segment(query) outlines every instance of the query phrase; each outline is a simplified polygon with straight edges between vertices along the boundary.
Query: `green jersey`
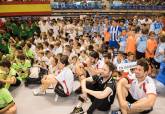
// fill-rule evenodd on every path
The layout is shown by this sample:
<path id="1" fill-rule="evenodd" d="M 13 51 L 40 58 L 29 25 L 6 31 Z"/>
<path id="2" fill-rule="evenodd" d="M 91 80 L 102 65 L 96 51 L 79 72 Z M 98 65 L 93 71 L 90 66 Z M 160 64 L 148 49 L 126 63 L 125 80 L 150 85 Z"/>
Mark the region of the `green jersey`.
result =
<path id="1" fill-rule="evenodd" d="M 3 88 L 1 89 L 0 90 L 0 108 L 4 108 L 10 104 L 13 100 L 13 98 L 8 90 L 9 89 Z"/>

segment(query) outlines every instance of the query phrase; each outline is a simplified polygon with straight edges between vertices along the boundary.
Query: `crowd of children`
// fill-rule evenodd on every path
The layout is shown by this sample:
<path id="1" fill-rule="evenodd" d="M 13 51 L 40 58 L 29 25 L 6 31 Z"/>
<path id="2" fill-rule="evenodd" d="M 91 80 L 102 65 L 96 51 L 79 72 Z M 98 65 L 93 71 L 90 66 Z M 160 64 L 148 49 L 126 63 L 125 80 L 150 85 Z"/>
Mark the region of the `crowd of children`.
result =
<path id="1" fill-rule="evenodd" d="M 18 20 L 18 18 L 2 18 L 0 21 L 0 49 L 1 53 L 0 72 L 0 83 L 3 83 L 4 87 L 10 90 L 9 88 L 18 87 L 23 81 L 26 87 L 32 84 L 42 84 L 39 88 L 33 91 L 34 95 L 42 95 L 46 93 L 45 90 L 51 86 L 54 88 L 56 93 L 60 96 L 65 97 L 69 96 L 73 92 L 74 80 L 79 80 L 82 86 L 75 91 L 77 93 L 88 93 L 90 99 L 93 103 L 86 113 L 92 114 L 95 109 L 99 109 L 103 111 L 108 110 L 113 102 L 116 91 L 116 82 L 114 82 L 116 74 L 120 74 L 116 68 L 120 64 L 130 63 L 138 61 L 139 71 L 135 70 L 135 74 L 141 76 L 140 73 L 141 67 L 145 68 L 143 73 L 148 73 L 143 76 L 149 76 L 155 78 L 159 70 L 160 64 L 165 61 L 165 32 L 163 31 L 165 26 L 163 22 L 164 16 L 146 17 L 140 17 L 136 16 L 126 19 L 118 18 L 118 17 L 111 19 L 105 16 L 87 16 L 83 18 L 74 17 L 68 18 L 60 18 L 48 17 L 32 18 L 28 17 L 27 19 Z M 86 82 L 94 81 L 98 83 L 94 86 L 88 85 Z M 121 110 L 123 114 L 127 112 L 121 102 Z M 82 102 L 87 101 L 83 99 L 85 95 L 78 98 Z M 72 114 L 76 114 L 76 110 L 83 112 L 80 108 L 78 110 L 76 107 Z M 8 113 L 5 109 L 4 114 L 15 114 L 15 111 Z M 0 110 L 7 106 L 0 103 Z M 106 108 L 100 108 L 103 102 Z M 141 59 L 146 57 L 146 61 Z M 153 99 L 153 105 L 147 105 L 153 107 L 154 101 Z M 107 102 L 108 98 L 111 102 Z M 155 94 L 154 89 L 152 92 Z M 0 95 L 0 101 L 2 98 Z M 103 101 L 99 99 L 104 99 Z M 144 67 L 142 63 L 144 63 Z"/>

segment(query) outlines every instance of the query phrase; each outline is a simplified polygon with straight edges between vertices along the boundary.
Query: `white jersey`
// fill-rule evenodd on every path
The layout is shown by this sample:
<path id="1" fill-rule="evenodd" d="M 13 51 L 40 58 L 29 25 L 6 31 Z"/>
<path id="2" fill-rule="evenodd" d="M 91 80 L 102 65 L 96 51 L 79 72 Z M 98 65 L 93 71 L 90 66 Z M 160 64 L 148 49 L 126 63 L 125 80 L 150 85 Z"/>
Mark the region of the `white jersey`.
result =
<path id="1" fill-rule="evenodd" d="M 64 92 L 68 95 L 70 95 L 73 89 L 74 76 L 73 73 L 69 67 L 65 67 L 55 78 L 57 79 L 62 86 L 64 90 Z"/>
<path id="2" fill-rule="evenodd" d="M 130 81 L 131 86 L 129 90 L 130 93 L 134 99 L 138 100 L 142 98 L 144 98 L 148 95 L 147 94 L 153 93 L 151 94 L 156 94 L 156 87 L 154 82 L 152 78 L 148 76 L 147 76 L 143 82 L 139 83 L 137 79 L 138 78 L 131 79 L 131 83 Z"/>

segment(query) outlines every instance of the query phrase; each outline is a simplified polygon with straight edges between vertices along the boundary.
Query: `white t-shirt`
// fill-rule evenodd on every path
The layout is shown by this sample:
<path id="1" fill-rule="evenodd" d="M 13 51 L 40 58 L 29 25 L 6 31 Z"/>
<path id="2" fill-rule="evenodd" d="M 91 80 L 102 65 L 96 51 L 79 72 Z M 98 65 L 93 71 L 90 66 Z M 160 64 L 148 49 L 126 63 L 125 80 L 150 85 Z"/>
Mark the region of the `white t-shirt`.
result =
<path id="1" fill-rule="evenodd" d="M 147 94 L 151 93 L 156 94 L 156 87 L 154 82 L 152 78 L 148 76 L 147 76 L 143 82 L 139 83 L 136 77 L 133 79 L 132 78 L 131 85 L 131 86 L 129 90 L 130 93 L 134 99 L 138 100 L 142 98 L 144 98 L 148 95 Z"/>
<path id="2" fill-rule="evenodd" d="M 63 52 L 63 49 L 61 45 L 60 47 L 56 48 L 54 48 L 52 52 L 53 52 L 54 55 L 56 55 Z"/>
<path id="3" fill-rule="evenodd" d="M 73 73 L 69 67 L 65 67 L 55 78 L 57 79 L 62 86 L 64 90 L 65 93 L 70 95 L 73 89 L 74 76 Z"/>
<path id="4" fill-rule="evenodd" d="M 42 21 L 39 21 L 39 25 L 41 32 L 46 32 L 47 34 L 48 28 L 48 23 L 46 21 L 46 25 L 45 23 L 44 25 Z"/>

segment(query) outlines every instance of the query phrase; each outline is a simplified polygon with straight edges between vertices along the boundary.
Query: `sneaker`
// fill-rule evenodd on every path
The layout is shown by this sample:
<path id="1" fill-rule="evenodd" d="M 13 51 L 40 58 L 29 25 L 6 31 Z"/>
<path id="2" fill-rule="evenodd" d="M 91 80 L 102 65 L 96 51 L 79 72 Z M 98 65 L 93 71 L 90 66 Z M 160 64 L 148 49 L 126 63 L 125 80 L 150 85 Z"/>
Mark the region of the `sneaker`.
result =
<path id="1" fill-rule="evenodd" d="M 45 93 L 47 92 L 42 92 L 39 87 L 37 90 L 36 88 L 33 92 L 34 96 L 43 95 L 47 94 Z"/>
<path id="2" fill-rule="evenodd" d="M 83 107 L 75 107 L 74 110 L 69 114 L 84 114 L 84 112 L 82 108 Z"/>
<path id="3" fill-rule="evenodd" d="M 120 110 L 114 110 L 110 113 L 113 114 L 121 114 Z"/>

